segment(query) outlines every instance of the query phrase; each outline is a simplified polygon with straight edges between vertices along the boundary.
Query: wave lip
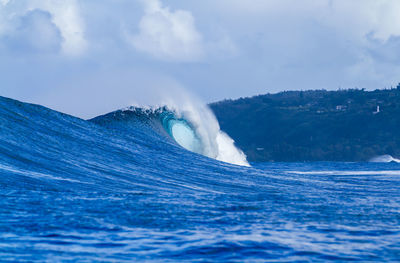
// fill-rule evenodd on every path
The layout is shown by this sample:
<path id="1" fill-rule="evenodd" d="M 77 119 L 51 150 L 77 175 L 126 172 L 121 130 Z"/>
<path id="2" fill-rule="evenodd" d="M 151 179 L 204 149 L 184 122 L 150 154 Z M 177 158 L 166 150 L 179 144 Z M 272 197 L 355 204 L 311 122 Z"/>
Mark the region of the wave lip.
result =
<path id="1" fill-rule="evenodd" d="M 234 141 L 220 129 L 217 121 L 206 113 L 199 114 L 185 111 L 181 112 L 164 107 L 155 111 L 160 113 L 159 118 L 164 128 L 177 144 L 190 151 L 221 161 L 238 165 L 249 166 L 244 153 L 234 145 Z M 195 118 L 200 115 L 201 115 L 207 118 Z"/>
<path id="2" fill-rule="evenodd" d="M 370 162 L 381 163 L 400 163 L 400 159 L 395 158 L 390 155 L 380 155 L 382 156 L 377 156 L 371 159 Z"/>
<path id="3" fill-rule="evenodd" d="M 176 143 L 188 150 L 220 161 L 243 166 L 250 166 L 246 159 L 245 154 L 235 146 L 234 141 L 229 135 L 220 130 L 218 122 L 210 110 L 205 107 L 197 107 L 193 105 L 189 109 L 171 108 L 167 106 L 158 109 L 153 112 L 158 112 L 158 115 L 163 127 L 167 132 L 169 136 L 173 138 Z"/>

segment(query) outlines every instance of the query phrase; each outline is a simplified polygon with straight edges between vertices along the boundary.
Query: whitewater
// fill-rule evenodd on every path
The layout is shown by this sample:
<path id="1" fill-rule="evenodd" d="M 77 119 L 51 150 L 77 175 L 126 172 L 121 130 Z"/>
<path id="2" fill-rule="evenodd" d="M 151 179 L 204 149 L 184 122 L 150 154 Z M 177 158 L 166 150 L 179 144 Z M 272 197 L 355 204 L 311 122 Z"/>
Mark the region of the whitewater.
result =
<path id="1" fill-rule="evenodd" d="M 391 162 L 400 163 L 400 159 L 395 158 L 390 155 L 381 155 L 383 156 L 378 156 L 373 158 L 370 160 L 371 162 L 382 163 L 389 163 Z"/>
<path id="2" fill-rule="evenodd" d="M 337 163 L 248 163 L 242 151 L 236 148 L 233 140 L 219 128 L 218 122 L 207 108 L 200 105 L 172 105 L 149 108 L 128 107 L 87 121 L 40 106 L 0 97 L 0 262 L 236 262 L 297 261 L 301 262 L 354 261 L 400 261 L 400 164 L 395 162 Z"/>

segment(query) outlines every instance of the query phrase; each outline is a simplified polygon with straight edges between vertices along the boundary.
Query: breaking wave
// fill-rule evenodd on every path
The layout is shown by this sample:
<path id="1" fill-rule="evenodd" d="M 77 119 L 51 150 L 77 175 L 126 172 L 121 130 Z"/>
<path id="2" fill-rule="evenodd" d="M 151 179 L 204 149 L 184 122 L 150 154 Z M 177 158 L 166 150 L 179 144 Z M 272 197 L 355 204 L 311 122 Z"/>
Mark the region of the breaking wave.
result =
<path id="1" fill-rule="evenodd" d="M 98 117 L 92 120 L 97 123 L 110 122 L 123 119 L 126 121 L 132 121 L 150 124 L 150 128 L 162 135 L 166 135 L 179 145 L 184 148 L 192 152 L 206 156 L 224 162 L 244 166 L 249 166 L 244 153 L 234 145 L 234 140 L 230 138 L 227 134 L 220 130 L 218 122 L 210 110 L 205 107 L 194 107 L 183 109 L 174 108 L 166 105 L 165 107 L 151 108 L 131 107 Z"/>
<path id="2" fill-rule="evenodd" d="M 395 158 L 390 155 L 381 155 L 383 156 L 378 156 L 371 159 L 370 162 L 383 163 L 389 163 L 391 162 L 400 163 L 400 159 Z"/>

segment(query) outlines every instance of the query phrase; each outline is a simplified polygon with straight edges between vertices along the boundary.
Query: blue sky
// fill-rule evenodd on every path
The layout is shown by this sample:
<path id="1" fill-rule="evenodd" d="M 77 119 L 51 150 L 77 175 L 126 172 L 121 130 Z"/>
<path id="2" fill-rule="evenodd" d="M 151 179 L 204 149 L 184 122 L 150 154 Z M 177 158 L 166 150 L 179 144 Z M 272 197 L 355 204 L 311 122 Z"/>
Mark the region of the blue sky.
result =
<path id="1" fill-rule="evenodd" d="M 163 96 L 171 96 L 184 90 L 194 94 L 206 103 L 226 98 L 235 98 L 285 90 L 312 89 L 364 88 L 368 89 L 387 88 L 400 83 L 400 0 L 214 0 L 191 1 L 185 0 L 118 0 L 112 1 L 90 0 L 80 1 L 68 0 L 0 0 L 0 95 L 44 105 L 74 115 L 87 118 L 133 104 L 158 104 Z"/>

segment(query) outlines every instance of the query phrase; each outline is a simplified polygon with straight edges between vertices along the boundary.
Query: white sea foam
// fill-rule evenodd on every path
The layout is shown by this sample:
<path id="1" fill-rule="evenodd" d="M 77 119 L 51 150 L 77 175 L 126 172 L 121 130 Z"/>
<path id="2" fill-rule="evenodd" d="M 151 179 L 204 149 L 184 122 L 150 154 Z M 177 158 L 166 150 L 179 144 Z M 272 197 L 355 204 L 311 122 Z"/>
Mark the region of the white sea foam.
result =
<path id="1" fill-rule="evenodd" d="M 382 163 L 386 163 L 393 162 L 400 163 L 400 159 L 395 158 L 390 155 L 381 155 L 383 156 L 378 156 L 371 159 L 370 162 Z"/>
<path id="2" fill-rule="evenodd" d="M 175 111 L 177 115 L 189 121 L 195 131 L 201 142 L 202 148 L 201 154 L 224 162 L 245 166 L 250 166 L 246 159 L 246 155 L 234 145 L 234 140 L 221 130 L 218 122 L 211 110 L 207 106 L 192 98 L 187 97 L 183 100 L 180 100 L 180 104 L 175 102 L 177 101 L 169 100 L 166 105 L 171 109 Z"/>
<path id="3" fill-rule="evenodd" d="M 162 95 L 161 103 L 159 105 L 165 106 L 176 114 L 178 118 L 186 119 L 190 124 L 201 143 L 201 150 L 194 151 L 206 156 L 228 163 L 244 166 L 250 166 L 246 159 L 246 155 L 234 145 L 234 140 L 221 130 L 218 121 L 209 107 L 201 102 L 192 95 L 189 95 L 187 91 L 181 90 L 173 92 L 170 90 L 168 94 Z M 173 132 L 177 134 L 185 135 L 185 138 L 175 138 L 175 140 L 187 149 L 192 150 L 191 147 L 185 147 L 192 144 L 187 141 L 191 136 L 187 130 L 176 131 Z"/>

